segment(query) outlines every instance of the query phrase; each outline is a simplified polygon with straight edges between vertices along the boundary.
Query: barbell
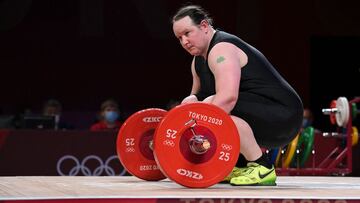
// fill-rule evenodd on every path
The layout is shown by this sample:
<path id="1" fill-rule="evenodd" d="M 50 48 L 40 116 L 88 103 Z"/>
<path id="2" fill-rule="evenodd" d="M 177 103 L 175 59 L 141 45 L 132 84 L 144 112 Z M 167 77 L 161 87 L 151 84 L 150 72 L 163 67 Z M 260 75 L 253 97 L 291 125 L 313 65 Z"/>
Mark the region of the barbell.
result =
<path id="1" fill-rule="evenodd" d="M 153 181 L 161 180 L 167 178 L 183 186 L 193 188 L 204 188 L 209 187 L 221 181 L 231 172 L 237 161 L 240 151 L 240 137 L 237 128 L 229 115 L 217 106 L 206 103 L 196 102 L 198 103 L 185 104 L 179 105 L 167 112 L 161 109 L 153 108 L 142 110 L 135 113 L 126 120 L 119 131 L 117 139 L 117 154 L 122 164 L 130 174 L 144 180 Z"/>
<path id="2" fill-rule="evenodd" d="M 330 108 L 328 108 L 322 109 L 323 114 L 331 116 L 330 117 L 330 121 L 332 124 L 336 124 L 340 127 L 346 127 L 347 124 L 350 118 L 351 119 L 355 119 L 359 113 L 359 111 L 355 102 L 351 103 L 351 105 L 349 105 L 348 99 L 345 97 L 338 97 L 338 99 L 336 100 L 332 100 L 330 104 Z M 350 109 L 351 111 L 351 118 L 350 117 Z"/>
<path id="3" fill-rule="evenodd" d="M 356 126 L 352 126 L 352 128 L 347 130 L 351 130 L 351 132 L 350 133 L 352 146 L 354 146 L 358 144 L 359 137 L 358 130 Z M 346 139 L 348 135 L 347 133 L 331 132 L 324 132 L 322 133 L 323 137 L 333 137 L 335 138 Z"/>
<path id="4" fill-rule="evenodd" d="M 346 127 L 346 125 L 348 122 L 350 113 L 349 110 L 349 105 L 348 101 L 346 97 L 340 97 L 336 100 L 331 101 L 330 108 L 324 109 L 322 109 L 322 112 L 326 115 L 330 115 L 330 121 L 332 124 L 336 124 L 335 123 L 340 127 Z"/>

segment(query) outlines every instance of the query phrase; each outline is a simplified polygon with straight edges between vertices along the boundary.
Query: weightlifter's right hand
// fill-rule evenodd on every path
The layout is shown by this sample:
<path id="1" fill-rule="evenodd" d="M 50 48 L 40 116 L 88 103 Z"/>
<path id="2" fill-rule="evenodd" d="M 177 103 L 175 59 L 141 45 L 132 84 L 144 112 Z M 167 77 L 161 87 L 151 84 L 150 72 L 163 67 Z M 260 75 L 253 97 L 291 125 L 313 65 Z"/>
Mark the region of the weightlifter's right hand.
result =
<path id="1" fill-rule="evenodd" d="M 195 95 L 191 95 L 189 96 L 188 96 L 182 100 L 181 104 L 190 103 L 198 102 L 198 100 L 196 96 Z"/>

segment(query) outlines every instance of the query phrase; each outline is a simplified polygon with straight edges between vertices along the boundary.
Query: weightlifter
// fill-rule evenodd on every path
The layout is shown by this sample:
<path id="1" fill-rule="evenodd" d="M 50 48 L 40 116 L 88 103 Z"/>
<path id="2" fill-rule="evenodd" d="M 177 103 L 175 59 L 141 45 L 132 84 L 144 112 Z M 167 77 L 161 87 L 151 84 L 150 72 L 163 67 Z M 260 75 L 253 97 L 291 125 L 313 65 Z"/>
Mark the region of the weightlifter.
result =
<path id="1" fill-rule="evenodd" d="M 303 107 L 301 99 L 296 92 L 271 64 L 262 53 L 236 36 L 214 28 L 213 21 L 207 12 L 202 7 L 195 5 L 189 5 L 179 9 L 172 19 L 174 33 L 183 48 L 193 56 L 191 67 L 193 82 L 191 93 L 181 103 L 188 103 L 202 101 L 216 105 L 231 115 L 232 119 L 236 125 L 241 137 L 241 153 L 247 161 L 246 167 L 238 163 L 231 173 L 224 180 L 233 185 L 276 185 L 276 175 L 274 167 L 263 152 L 260 147 L 274 148 L 288 144 L 297 134 L 302 124 L 303 114 Z"/>

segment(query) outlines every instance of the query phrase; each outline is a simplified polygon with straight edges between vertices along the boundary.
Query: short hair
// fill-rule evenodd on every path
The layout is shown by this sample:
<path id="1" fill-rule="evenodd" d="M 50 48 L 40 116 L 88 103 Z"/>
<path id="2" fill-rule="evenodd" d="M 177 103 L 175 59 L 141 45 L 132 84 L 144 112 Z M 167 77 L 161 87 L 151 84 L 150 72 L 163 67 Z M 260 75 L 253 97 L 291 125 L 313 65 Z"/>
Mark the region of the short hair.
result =
<path id="1" fill-rule="evenodd" d="M 106 100 L 102 103 L 100 109 L 102 110 L 100 111 L 104 111 L 107 107 L 113 107 L 119 110 L 119 107 L 117 102 L 113 99 L 109 99 L 107 100 Z"/>
<path id="2" fill-rule="evenodd" d="M 185 17 L 188 16 L 191 18 L 195 25 L 199 25 L 200 24 L 202 20 L 207 20 L 210 25 L 214 24 L 213 23 L 213 19 L 210 17 L 208 12 L 200 6 L 196 5 L 188 5 L 180 8 L 173 17 L 172 19 L 172 23 Z"/>

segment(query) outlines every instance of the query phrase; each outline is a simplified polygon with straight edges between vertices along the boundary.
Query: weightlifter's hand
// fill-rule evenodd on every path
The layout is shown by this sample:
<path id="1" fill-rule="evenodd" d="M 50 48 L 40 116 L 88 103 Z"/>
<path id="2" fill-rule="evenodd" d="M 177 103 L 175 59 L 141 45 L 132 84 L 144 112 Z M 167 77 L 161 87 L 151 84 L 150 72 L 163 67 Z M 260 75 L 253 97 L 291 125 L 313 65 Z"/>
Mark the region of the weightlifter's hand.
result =
<path id="1" fill-rule="evenodd" d="M 195 95 L 191 95 L 189 96 L 188 96 L 182 100 L 181 104 L 190 103 L 198 102 L 198 100 L 196 96 Z"/>
<path id="2" fill-rule="evenodd" d="M 214 95 L 212 95 L 208 97 L 203 100 L 203 102 L 208 103 L 212 103 L 213 99 L 214 99 Z"/>

